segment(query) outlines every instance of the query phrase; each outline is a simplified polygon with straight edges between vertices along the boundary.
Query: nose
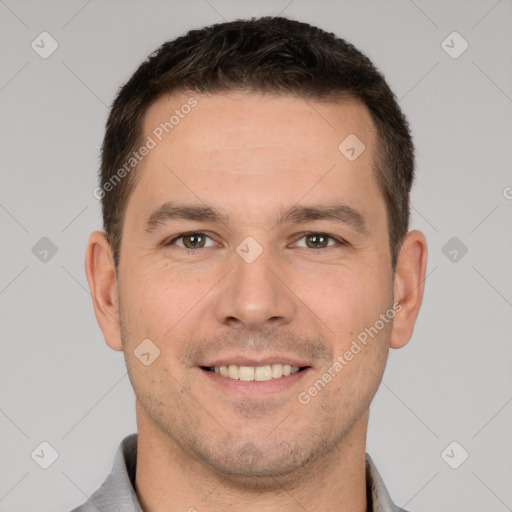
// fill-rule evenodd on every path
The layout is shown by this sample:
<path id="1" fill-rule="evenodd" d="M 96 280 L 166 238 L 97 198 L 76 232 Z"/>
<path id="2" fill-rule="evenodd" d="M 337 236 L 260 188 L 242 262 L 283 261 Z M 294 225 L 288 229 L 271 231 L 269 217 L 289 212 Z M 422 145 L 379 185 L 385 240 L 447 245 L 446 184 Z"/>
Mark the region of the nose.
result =
<path id="1" fill-rule="evenodd" d="M 248 262 L 237 253 L 233 254 L 233 267 L 224 280 L 218 290 L 215 312 L 218 322 L 232 328 L 256 331 L 288 324 L 292 321 L 297 310 L 297 299 L 292 290 L 291 283 L 287 283 L 286 274 L 276 255 L 271 254 L 269 250 L 263 250 L 262 254 L 254 261 Z"/>

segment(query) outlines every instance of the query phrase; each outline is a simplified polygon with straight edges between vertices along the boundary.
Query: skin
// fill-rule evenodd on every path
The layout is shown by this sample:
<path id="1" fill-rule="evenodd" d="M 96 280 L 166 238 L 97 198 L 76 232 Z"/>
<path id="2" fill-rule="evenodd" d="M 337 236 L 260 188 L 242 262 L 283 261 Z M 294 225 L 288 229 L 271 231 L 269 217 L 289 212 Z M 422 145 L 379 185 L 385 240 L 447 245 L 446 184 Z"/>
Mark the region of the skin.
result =
<path id="1" fill-rule="evenodd" d="M 351 101 L 321 103 L 288 96 L 273 96 L 249 93 L 194 95 L 199 103 L 145 158 L 141 177 L 129 198 L 123 231 L 118 281 L 109 245 L 103 232 L 92 232 L 87 246 L 86 271 L 98 322 L 109 347 L 123 352 L 135 394 L 139 440 L 135 488 L 145 512 L 176 511 L 276 511 L 366 511 L 364 464 L 369 407 L 382 378 L 390 348 L 400 348 L 410 340 L 423 296 L 427 256 L 426 237 L 418 230 L 409 231 L 403 243 L 394 276 L 391 266 L 385 205 L 371 168 L 377 138 L 375 128 L 366 107 Z M 286 354 L 311 368 L 294 376 L 293 383 L 278 391 L 246 395 L 215 380 L 199 366 L 236 354 L 254 358 Z M 352 225 L 317 219 L 303 224 L 275 224 L 282 209 L 295 205 L 325 205 L 337 200 L 356 209 L 366 217 L 368 232 L 363 234 Z M 229 222 L 216 224 L 209 221 L 173 220 L 147 234 L 143 224 L 157 207 L 170 200 L 213 206 L 233 217 Z M 374 324 L 396 302 L 400 311 L 305 405 L 297 397 L 313 385 L 350 347 L 357 335 Z M 148 110 L 143 120 L 145 137 L 190 98 L 182 93 L 159 99 Z M 352 163 L 337 148 L 349 134 L 356 134 L 367 147 Z M 146 367 L 133 353 L 144 339 L 151 339 L 161 355 Z M 249 236 L 264 250 L 256 260 L 248 264 L 235 250 Z M 200 231 L 207 238 L 175 240 L 174 245 L 163 245 L 186 231 Z M 319 243 L 313 236 L 319 233 L 334 237 Z"/>

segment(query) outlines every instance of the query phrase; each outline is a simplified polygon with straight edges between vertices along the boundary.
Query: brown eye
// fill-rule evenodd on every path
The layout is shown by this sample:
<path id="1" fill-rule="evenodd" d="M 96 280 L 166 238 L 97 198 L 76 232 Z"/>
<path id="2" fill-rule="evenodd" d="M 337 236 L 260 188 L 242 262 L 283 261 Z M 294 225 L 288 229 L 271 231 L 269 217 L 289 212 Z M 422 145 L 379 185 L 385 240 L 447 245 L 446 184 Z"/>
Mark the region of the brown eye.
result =
<path id="1" fill-rule="evenodd" d="M 176 237 L 165 244 L 167 246 L 177 245 L 179 247 L 192 250 L 196 249 L 200 249 L 211 246 L 212 244 L 206 246 L 206 242 L 210 237 L 201 232 L 194 232 L 190 233 L 184 233 Z M 181 241 L 181 244 L 176 242 Z"/>
<path id="2" fill-rule="evenodd" d="M 183 238 L 184 246 L 189 249 L 201 248 L 204 247 L 205 237 L 200 234 L 194 234 L 196 233 L 192 234 L 189 234 L 182 237 Z"/>
<path id="3" fill-rule="evenodd" d="M 334 245 L 344 245 L 343 241 L 331 236 L 324 233 L 303 233 L 301 240 L 305 240 L 305 245 L 300 246 L 312 249 L 322 249 L 327 248 Z"/>
<path id="4" fill-rule="evenodd" d="M 321 234 L 309 234 L 311 235 L 306 235 L 306 239 L 308 247 L 313 248 L 322 248 L 327 247 L 327 243 L 330 238 L 329 236 Z"/>

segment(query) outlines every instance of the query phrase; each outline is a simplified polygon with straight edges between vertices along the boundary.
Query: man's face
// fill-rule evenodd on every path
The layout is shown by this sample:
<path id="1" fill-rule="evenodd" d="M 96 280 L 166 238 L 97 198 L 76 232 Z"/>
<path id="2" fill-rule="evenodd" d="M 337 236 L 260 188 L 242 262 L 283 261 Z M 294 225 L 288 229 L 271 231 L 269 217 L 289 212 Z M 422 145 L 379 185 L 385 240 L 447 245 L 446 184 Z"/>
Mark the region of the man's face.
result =
<path id="1" fill-rule="evenodd" d="M 386 362 L 392 325 L 389 320 L 349 358 L 345 357 L 359 334 L 374 326 L 393 305 L 393 278 L 389 251 L 386 207 L 371 168 L 376 148 L 376 131 L 366 108 L 353 102 L 319 103 L 292 97 L 273 97 L 254 94 L 195 96 L 198 102 L 160 142 L 153 132 L 190 98 L 182 94 L 162 98 L 150 107 L 144 119 L 144 140 L 149 135 L 158 143 L 145 158 L 143 170 L 129 200 L 124 224 L 119 271 L 120 320 L 123 330 L 123 348 L 131 382 L 141 406 L 139 413 L 156 427 L 168 445 L 224 473 L 275 476 L 293 472 L 333 450 L 353 429 L 363 431 L 368 407 L 378 387 Z M 210 218 L 183 219 L 160 213 L 147 225 L 148 218 L 168 202 L 175 206 L 208 207 L 224 216 L 221 222 Z M 233 379 L 209 368 L 232 365 L 230 376 L 235 376 L 238 366 L 257 367 L 256 378 L 269 379 L 282 363 L 302 368 L 292 375 L 260 381 Z M 332 208 L 338 204 L 354 209 L 364 218 L 364 227 L 346 207 L 339 219 L 310 216 L 282 216 L 290 208 Z M 147 367 L 133 353 L 146 338 L 160 350 L 160 355 Z M 366 145 L 364 150 L 354 161 L 349 147 L 340 152 L 337 146 L 352 133 Z M 243 369 L 239 375 L 252 380 L 251 370 Z M 316 392 L 307 391 L 324 377 Z M 339 355 L 344 362 L 332 369 Z M 188 231 L 196 234 L 177 238 Z"/>

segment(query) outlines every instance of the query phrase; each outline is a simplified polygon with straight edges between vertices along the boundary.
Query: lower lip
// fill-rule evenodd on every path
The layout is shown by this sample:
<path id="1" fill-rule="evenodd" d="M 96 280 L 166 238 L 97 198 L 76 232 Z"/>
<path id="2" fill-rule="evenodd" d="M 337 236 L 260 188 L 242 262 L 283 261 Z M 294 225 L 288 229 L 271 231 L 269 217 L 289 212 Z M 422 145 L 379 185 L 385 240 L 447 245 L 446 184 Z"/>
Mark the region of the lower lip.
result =
<path id="1" fill-rule="evenodd" d="M 277 393 L 288 389 L 296 384 L 309 372 L 310 368 L 307 368 L 294 374 L 284 377 L 263 381 L 242 381 L 223 376 L 211 371 L 204 370 L 200 368 L 200 371 L 215 384 L 222 386 L 226 392 L 232 392 L 239 395 L 246 396 L 256 396 Z"/>

